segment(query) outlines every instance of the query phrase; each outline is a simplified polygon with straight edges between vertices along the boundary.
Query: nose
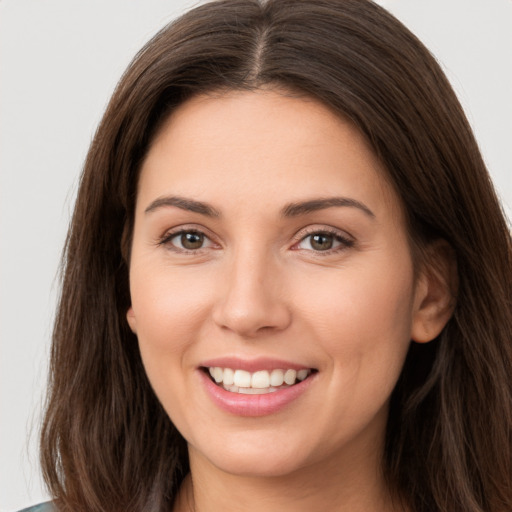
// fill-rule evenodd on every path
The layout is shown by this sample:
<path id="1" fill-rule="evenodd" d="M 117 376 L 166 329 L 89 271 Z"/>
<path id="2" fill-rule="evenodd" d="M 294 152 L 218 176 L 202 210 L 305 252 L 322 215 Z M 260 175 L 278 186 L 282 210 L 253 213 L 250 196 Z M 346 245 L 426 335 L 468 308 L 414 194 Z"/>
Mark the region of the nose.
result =
<path id="1" fill-rule="evenodd" d="M 291 321 L 291 314 L 284 287 L 282 269 L 270 256 L 263 254 L 256 254 L 252 251 L 240 251 L 221 277 L 222 283 L 219 288 L 220 292 L 213 311 L 213 319 L 217 325 L 223 329 L 231 331 L 245 338 L 253 338 L 265 333 L 282 331 L 288 327 Z"/>

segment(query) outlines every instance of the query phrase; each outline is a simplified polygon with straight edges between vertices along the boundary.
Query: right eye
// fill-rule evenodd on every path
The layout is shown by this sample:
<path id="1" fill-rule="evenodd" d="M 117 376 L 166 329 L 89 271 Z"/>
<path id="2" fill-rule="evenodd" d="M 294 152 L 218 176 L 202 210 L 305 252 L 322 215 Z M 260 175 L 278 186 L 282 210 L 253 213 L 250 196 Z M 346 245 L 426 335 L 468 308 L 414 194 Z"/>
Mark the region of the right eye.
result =
<path id="1" fill-rule="evenodd" d="M 160 243 L 164 245 L 169 245 L 181 251 L 195 251 L 209 247 L 213 245 L 212 241 L 202 232 L 195 230 L 184 230 L 167 235 Z"/>

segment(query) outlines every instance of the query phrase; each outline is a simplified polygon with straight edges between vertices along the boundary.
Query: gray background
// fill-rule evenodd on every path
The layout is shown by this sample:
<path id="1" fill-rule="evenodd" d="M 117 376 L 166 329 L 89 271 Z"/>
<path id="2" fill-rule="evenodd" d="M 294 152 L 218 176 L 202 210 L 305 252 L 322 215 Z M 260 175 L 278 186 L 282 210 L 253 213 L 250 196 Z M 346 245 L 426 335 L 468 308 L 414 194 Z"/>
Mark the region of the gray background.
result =
<path id="1" fill-rule="evenodd" d="M 181 0 L 0 0 L 0 512 L 15 510 L 46 498 L 38 470 L 37 435 L 45 383 L 51 326 L 58 292 L 57 277 L 60 254 L 76 191 L 79 173 L 93 133 L 117 80 L 137 50 L 162 26 L 197 2 Z M 383 4 L 417 34 L 441 61 L 467 113 L 509 217 L 512 203 L 512 0 L 381 0 Z"/>

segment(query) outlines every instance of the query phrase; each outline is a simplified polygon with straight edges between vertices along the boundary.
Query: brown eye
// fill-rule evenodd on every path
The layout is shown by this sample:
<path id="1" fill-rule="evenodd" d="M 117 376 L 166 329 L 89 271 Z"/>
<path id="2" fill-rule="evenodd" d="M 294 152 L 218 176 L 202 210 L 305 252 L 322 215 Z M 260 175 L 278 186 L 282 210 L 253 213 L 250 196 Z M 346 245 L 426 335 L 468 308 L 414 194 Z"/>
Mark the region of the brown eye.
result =
<path id="1" fill-rule="evenodd" d="M 194 232 L 183 232 L 179 238 L 181 247 L 187 250 L 194 250 L 198 249 L 202 247 L 204 242 L 204 236 L 202 233 Z"/>
<path id="2" fill-rule="evenodd" d="M 354 246 L 354 241 L 341 235 L 342 234 L 320 231 L 311 233 L 303 238 L 297 245 L 296 248 L 303 250 L 307 250 L 317 252 L 330 252 L 345 249 Z"/>
<path id="3" fill-rule="evenodd" d="M 208 237 L 203 232 L 192 230 L 187 231 L 179 231 L 164 238 L 161 243 L 179 251 L 195 251 L 211 247 L 214 245 Z"/>
<path id="4" fill-rule="evenodd" d="M 331 249 L 333 245 L 334 241 L 333 235 L 327 234 L 314 234 L 316 235 L 311 235 L 310 240 L 310 244 L 313 249 L 319 251 L 323 251 Z"/>

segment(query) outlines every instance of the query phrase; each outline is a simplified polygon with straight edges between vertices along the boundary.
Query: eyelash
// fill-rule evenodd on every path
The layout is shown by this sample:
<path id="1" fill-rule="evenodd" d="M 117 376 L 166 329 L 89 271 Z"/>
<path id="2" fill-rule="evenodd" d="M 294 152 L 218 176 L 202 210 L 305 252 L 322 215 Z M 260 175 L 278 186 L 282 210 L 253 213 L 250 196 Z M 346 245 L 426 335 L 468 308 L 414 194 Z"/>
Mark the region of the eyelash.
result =
<path id="1" fill-rule="evenodd" d="M 208 240 L 212 244 L 214 243 L 209 236 L 205 234 L 202 230 L 195 228 L 181 228 L 176 231 L 168 232 L 158 241 L 158 246 L 168 246 L 169 249 L 179 253 L 190 254 L 195 254 L 200 253 L 202 249 L 206 249 L 208 247 L 201 247 L 197 249 L 191 249 L 181 248 L 171 243 L 172 240 L 178 237 L 182 236 L 186 234 L 193 234 L 198 235 L 204 237 L 204 240 Z"/>
<path id="2" fill-rule="evenodd" d="M 292 247 L 293 250 L 304 250 L 315 253 L 315 256 L 327 256 L 345 250 L 354 246 L 355 240 L 343 235 L 337 230 L 333 228 L 309 228 L 302 232 L 296 236 L 297 240 Z M 169 246 L 170 250 L 181 253 L 188 254 L 197 254 L 210 247 L 200 247 L 196 249 L 192 249 L 180 248 L 170 242 L 174 239 L 185 234 L 193 234 L 198 235 L 209 241 L 211 245 L 214 244 L 210 237 L 201 230 L 196 228 L 180 228 L 179 230 L 166 233 L 162 238 L 158 240 L 157 245 L 162 246 Z M 314 235 L 331 237 L 340 244 L 336 247 L 324 250 L 304 249 L 297 246 Z"/>
<path id="3" fill-rule="evenodd" d="M 325 250 L 303 249 L 297 247 L 295 250 L 305 250 L 313 252 L 317 256 L 321 257 L 331 255 L 345 250 L 354 246 L 355 245 L 355 241 L 347 236 L 340 233 L 340 231 L 334 228 L 308 228 L 298 235 L 299 239 L 294 245 L 294 247 L 315 235 L 332 237 L 334 241 L 340 244 L 336 247 Z"/>

